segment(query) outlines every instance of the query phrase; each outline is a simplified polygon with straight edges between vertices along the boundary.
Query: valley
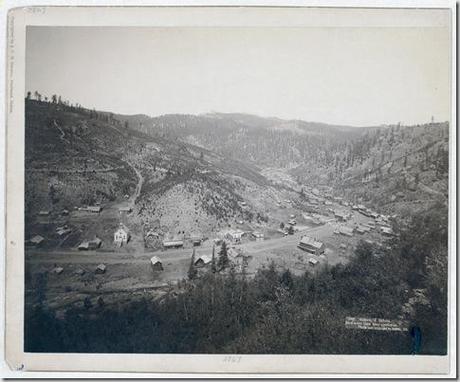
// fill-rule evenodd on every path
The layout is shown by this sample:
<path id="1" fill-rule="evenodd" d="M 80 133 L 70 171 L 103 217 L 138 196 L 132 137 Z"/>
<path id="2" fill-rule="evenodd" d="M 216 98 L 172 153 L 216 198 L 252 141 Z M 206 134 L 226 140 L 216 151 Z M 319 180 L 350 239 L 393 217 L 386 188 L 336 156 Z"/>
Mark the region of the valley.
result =
<path id="1" fill-rule="evenodd" d="M 53 308 L 61 310 L 90 301 L 93 306 L 101 296 L 108 305 L 140 298 L 159 299 L 186 279 L 193 259 L 218 257 L 222 243 L 226 241 L 229 261 L 237 272 L 252 277 L 261 269 L 272 264 L 280 271 L 289 269 L 294 275 L 314 274 L 324 267 L 348 263 L 360 241 L 365 241 L 384 253 L 398 228 L 410 216 L 409 212 L 447 201 L 447 171 L 443 154 L 447 150 L 446 125 L 442 124 L 421 127 L 355 128 L 262 118 L 254 116 L 217 114 L 202 116 L 132 117 L 44 103 L 30 100 L 26 105 L 26 134 L 28 138 L 26 160 L 26 297 L 29 304 L 36 304 L 37 283 L 46 278 L 46 302 Z M 301 250 L 298 243 L 306 236 L 322 244 L 325 249 L 320 253 Z M 128 241 L 119 246 L 113 237 L 120 227 L 127 232 Z M 81 242 L 99 240 L 97 247 L 81 250 Z M 198 274 L 208 273 L 212 263 L 206 259 L 204 266 L 197 267 Z M 162 271 L 152 270 L 152 256 L 162 263 Z M 101 263 L 105 266 L 102 275 L 95 271 Z M 411 144 L 407 144 L 403 134 L 409 134 Z M 47 148 L 41 145 L 46 135 Z M 37 237 L 42 238 L 38 244 L 32 241 Z"/>

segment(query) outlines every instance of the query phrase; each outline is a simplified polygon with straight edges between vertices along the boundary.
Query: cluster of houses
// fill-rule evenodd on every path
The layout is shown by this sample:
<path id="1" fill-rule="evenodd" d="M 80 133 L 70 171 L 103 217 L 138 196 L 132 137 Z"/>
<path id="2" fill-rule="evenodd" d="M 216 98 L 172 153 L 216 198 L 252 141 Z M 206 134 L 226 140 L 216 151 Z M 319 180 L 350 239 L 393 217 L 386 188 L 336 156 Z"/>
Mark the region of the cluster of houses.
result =
<path id="1" fill-rule="evenodd" d="M 101 263 L 102 264 L 97 265 L 93 272 L 96 274 L 104 274 L 106 271 L 106 265 Z M 64 272 L 64 268 L 60 266 L 55 266 L 51 271 L 51 273 L 58 275 L 62 274 Z M 85 274 L 85 270 L 84 270 L 80 268 L 75 271 L 75 273 L 76 275 L 81 276 Z"/>
<path id="2" fill-rule="evenodd" d="M 39 217 L 47 217 L 51 216 L 51 211 L 49 210 L 44 209 L 39 211 L 38 214 Z M 61 215 L 64 216 L 68 216 L 70 212 L 66 209 L 64 209 L 61 211 Z"/>
<path id="3" fill-rule="evenodd" d="M 251 237 L 254 241 L 262 241 L 266 238 L 263 232 L 255 230 L 250 232 L 239 229 L 232 229 L 227 231 L 220 233 L 218 238 L 214 239 L 214 244 L 220 245 L 224 240 L 231 244 L 237 244 L 241 243 L 242 239 L 247 236 Z M 203 241 L 203 237 L 197 234 L 193 234 L 188 237 L 176 237 L 164 239 L 162 243 L 164 249 L 176 249 L 183 248 L 186 242 L 190 242 L 193 247 L 197 247 L 201 245 Z M 157 237 L 160 235 L 154 235 Z"/>
<path id="4" fill-rule="evenodd" d="M 356 226 L 349 226 L 343 225 L 337 228 L 334 232 L 334 234 L 339 234 L 345 236 L 352 237 L 356 233 L 362 235 L 368 233 L 373 230 L 377 228 L 374 222 L 370 220 L 370 222 L 354 225 Z M 380 232 L 383 236 L 387 236 L 388 237 L 393 236 L 393 232 L 390 226 L 385 224 L 379 226 Z"/>
<path id="5" fill-rule="evenodd" d="M 127 244 L 130 239 L 130 235 L 129 231 L 125 225 L 120 224 L 119 228 L 115 231 L 114 236 L 114 244 L 119 247 Z M 96 250 L 102 246 L 102 240 L 96 236 L 92 239 L 86 239 L 81 242 L 78 246 L 78 250 L 84 251 L 91 250 Z M 45 239 L 42 235 L 35 235 L 26 241 L 26 245 L 30 246 L 39 247 L 44 243 Z M 55 228 L 56 233 L 59 237 L 63 237 L 70 234 L 72 232 L 71 228 L 67 225 L 62 225 Z"/>
<path id="6" fill-rule="evenodd" d="M 247 265 L 248 260 L 248 256 L 244 255 L 241 250 L 233 249 L 235 248 L 228 248 L 227 253 L 229 259 L 235 266 L 237 271 L 241 271 L 244 266 Z M 210 267 L 212 263 L 212 255 L 203 254 L 195 259 L 193 265 L 197 268 L 203 268 Z M 159 257 L 153 256 L 150 260 L 152 271 L 156 272 L 160 272 L 164 270 L 163 263 Z M 217 259 L 214 260 L 217 261 Z"/>
<path id="7" fill-rule="evenodd" d="M 39 235 L 34 235 L 28 240 L 24 243 L 28 246 L 39 247 L 45 242 L 45 238 L 43 236 Z M 57 235 L 61 238 L 66 236 L 70 234 L 72 231 L 67 225 L 62 225 L 64 226 L 57 226 L 55 230 Z"/>

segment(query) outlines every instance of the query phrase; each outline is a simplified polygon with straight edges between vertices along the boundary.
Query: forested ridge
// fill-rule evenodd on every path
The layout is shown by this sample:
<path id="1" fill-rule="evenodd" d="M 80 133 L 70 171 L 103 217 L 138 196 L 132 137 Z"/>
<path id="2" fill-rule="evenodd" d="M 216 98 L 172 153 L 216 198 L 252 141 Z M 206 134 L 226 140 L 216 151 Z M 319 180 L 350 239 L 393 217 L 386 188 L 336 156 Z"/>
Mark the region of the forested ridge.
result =
<path id="1" fill-rule="evenodd" d="M 101 297 L 96 307 L 86 303 L 83 308 L 71 308 L 66 311 L 64 319 L 56 317 L 54 312 L 42 304 L 41 295 L 46 288 L 46 280 L 36 287 L 36 307 L 26 311 L 25 326 L 25 351 L 38 352 L 193 353 L 231 353 L 378 354 L 409 354 L 414 351 L 410 328 L 419 327 L 422 334 L 421 354 L 446 354 L 447 343 L 447 207 L 441 204 L 430 210 L 413 215 L 408 225 L 394 228 L 398 234 L 386 249 L 378 248 L 365 242 L 360 242 L 350 262 L 344 265 L 326 266 L 314 275 L 307 272 L 301 276 L 295 276 L 288 270 L 278 270 L 272 265 L 262 269 L 252 278 L 237 274 L 232 270 L 224 274 L 209 272 L 197 279 L 181 282 L 179 292 L 175 291 L 156 301 L 146 299 L 121 306 L 106 306 Z M 372 317 L 407 320 L 409 330 L 402 332 L 367 331 L 345 328 L 344 321 L 347 316 Z"/>

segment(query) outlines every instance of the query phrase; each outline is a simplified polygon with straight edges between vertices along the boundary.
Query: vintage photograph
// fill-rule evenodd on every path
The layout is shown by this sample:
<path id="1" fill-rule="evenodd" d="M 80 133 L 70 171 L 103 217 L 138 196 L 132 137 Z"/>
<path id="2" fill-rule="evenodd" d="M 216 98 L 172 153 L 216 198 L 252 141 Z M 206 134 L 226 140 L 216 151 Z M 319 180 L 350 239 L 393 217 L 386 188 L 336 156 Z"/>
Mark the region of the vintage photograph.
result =
<path id="1" fill-rule="evenodd" d="M 444 355 L 448 354 L 448 323 L 449 141 L 451 125 L 451 31 L 449 26 L 367 27 L 147 27 L 125 26 L 32 26 L 26 28 L 24 108 L 25 123 L 24 220 L 24 353 L 92 353 Z"/>

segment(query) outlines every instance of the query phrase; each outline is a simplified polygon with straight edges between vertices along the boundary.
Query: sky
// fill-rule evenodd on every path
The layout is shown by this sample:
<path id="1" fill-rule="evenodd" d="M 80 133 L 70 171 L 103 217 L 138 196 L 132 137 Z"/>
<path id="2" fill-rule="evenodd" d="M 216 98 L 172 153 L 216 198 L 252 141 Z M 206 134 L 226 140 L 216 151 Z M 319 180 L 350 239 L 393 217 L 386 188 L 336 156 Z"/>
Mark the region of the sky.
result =
<path id="1" fill-rule="evenodd" d="M 26 62 L 26 91 L 37 91 L 48 96 L 55 94 L 89 108 L 124 114 L 146 114 L 152 116 L 174 113 L 197 114 L 212 112 L 236 112 L 353 126 L 365 126 L 396 123 L 413 124 L 429 122 L 432 116 L 438 121 L 450 120 L 450 52 L 449 29 L 439 27 L 359 27 L 248 28 L 244 27 L 209 28 L 97 27 L 35 27 L 27 27 Z"/>

